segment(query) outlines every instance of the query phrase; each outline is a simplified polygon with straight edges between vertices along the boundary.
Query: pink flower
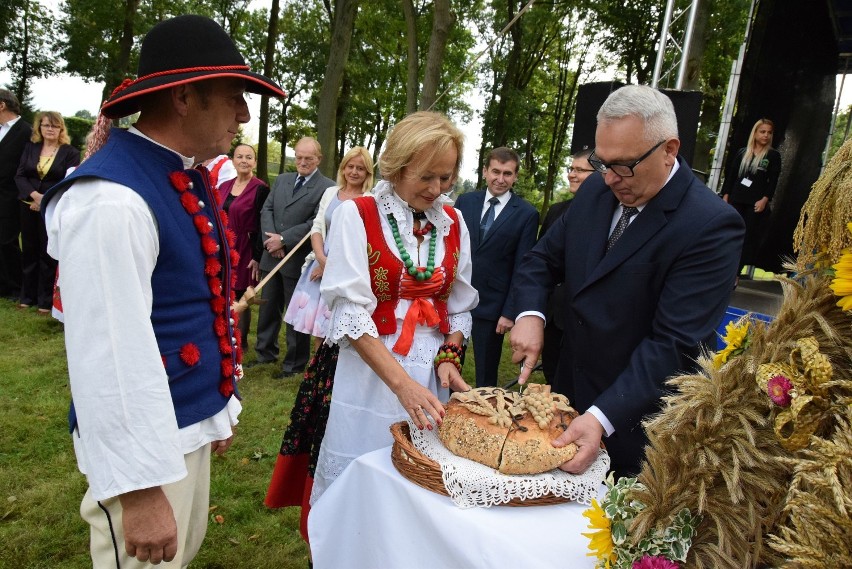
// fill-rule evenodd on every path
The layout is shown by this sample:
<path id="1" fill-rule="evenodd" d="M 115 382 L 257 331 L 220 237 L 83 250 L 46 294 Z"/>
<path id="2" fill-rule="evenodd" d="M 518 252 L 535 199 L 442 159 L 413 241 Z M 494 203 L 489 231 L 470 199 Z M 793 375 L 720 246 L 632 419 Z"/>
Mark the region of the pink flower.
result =
<path id="1" fill-rule="evenodd" d="M 786 407 L 790 406 L 792 397 L 789 392 L 793 389 L 793 385 L 787 377 L 781 375 L 777 375 L 769 379 L 767 386 L 767 392 L 771 400 L 777 405 L 781 407 Z"/>
<path id="2" fill-rule="evenodd" d="M 635 561 L 632 566 L 632 569 L 680 569 L 680 566 L 676 563 L 662 556 L 654 556 L 644 555 L 639 561 Z"/>

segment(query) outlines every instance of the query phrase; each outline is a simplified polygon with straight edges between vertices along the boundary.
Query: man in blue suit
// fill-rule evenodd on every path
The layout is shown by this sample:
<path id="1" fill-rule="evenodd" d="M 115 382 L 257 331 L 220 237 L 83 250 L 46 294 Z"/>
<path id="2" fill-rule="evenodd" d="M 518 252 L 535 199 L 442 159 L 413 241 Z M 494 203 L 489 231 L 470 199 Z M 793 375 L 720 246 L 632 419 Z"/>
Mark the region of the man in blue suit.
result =
<path id="1" fill-rule="evenodd" d="M 473 263 L 472 283 L 479 293 L 479 304 L 472 312 L 473 319 L 472 336 L 475 362 L 477 387 L 496 386 L 504 334 L 512 328 L 516 314 L 510 294 L 513 275 L 523 257 L 535 243 L 539 217 L 537 210 L 525 200 L 511 191 L 518 176 L 520 158 L 514 150 L 504 147 L 492 149 L 487 158 L 483 173 L 488 190 L 462 194 L 455 203 L 469 228 Z"/>
<path id="2" fill-rule="evenodd" d="M 512 333 L 513 360 L 524 364 L 520 379 L 525 382 L 541 351 L 544 311 L 549 291 L 560 281 L 564 282 L 566 308 L 563 321 L 564 337 L 554 389 L 565 394 L 582 413 L 554 443 L 556 447 L 575 441 L 580 452 L 561 468 L 576 473 L 584 471 L 595 459 L 603 436 L 617 476 L 639 473 L 647 440 L 640 421 L 659 409 L 668 377 L 692 369 L 703 344 L 711 340 L 727 306 L 736 275 L 745 227 L 734 209 L 723 202 L 694 176 L 687 164 L 677 156 L 679 144 L 676 116 L 670 99 L 651 87 L 631 85 L 612 92 L 597 114 L 596 146 L 588 162 L 603 175 L 589 178 L 567 212 L 525 258 L 515 278 L 514 294 L 521 312 Z"/>

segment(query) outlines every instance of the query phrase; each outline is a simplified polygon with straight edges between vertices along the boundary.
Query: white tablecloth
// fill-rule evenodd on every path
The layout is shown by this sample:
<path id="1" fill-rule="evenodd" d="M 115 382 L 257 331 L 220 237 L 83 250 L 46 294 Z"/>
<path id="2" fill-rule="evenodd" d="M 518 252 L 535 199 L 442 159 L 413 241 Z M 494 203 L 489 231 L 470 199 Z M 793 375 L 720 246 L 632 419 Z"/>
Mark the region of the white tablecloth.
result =
<path id="1" fill-rule="evenodd" d="M 395 468 L 390 459 L 391 447 L 365 454 L 353 462 L 323 495 L 311 510 L 308 525 L 314 567 L 318 569 L 386 569 L 537 568 L 594 568 L 595 558 L 587 556 L 589 540 L 580 534 L 587 531 L 588 520 L 581 515 L 587 506 L 575 503 L 527 507 L 457 508 L 449 498 L 424 489 L 407 480 Z"/>

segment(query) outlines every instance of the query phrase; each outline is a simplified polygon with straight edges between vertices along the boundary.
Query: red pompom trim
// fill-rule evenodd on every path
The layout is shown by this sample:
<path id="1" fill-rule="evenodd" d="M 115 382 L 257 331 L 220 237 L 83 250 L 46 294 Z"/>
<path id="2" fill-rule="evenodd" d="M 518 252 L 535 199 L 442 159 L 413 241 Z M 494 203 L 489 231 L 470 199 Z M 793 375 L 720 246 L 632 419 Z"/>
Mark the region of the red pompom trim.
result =
<path id="1" fill-rule="evenodd" d="M 225 234 L 228 245 L 232 248 L 235 247 L 236 243 L 236 235 L 234 231 L 230 229 L 226 229 Z"/>
<path id="2" fill-rule="evenodd" d="M 224 358 L 221 363 L 221 369 L 223 377 L 232 377 L 234 373 L 234 365 L 232 359 L 230 357 Z"/>
<path id="3" fill-rule="evenodd" d="M 208 281 L 209 286 L 211 293 L 219 297 L 222 293 L 222 280 L 216 277 L 211 277 Z"/>
<path id="4" fill-rule="evenodd" d="M 194 366 L 200 361 L 200 352 L 198 347 L 192 343 L 188 343 L 180 348 L 179 353 L 180 358 L 187 366 Z"/>
<path id="5" fill-rule="evenodd" d="M 230 249 L 230 257 L 231 267 L 235 269 L 237 269 L 239 265 L 240 257 L 239 253 L 234 249 Z"/>
<path id="6" fill-rule="evenodd" d="M 195 215 L 201 211 L 198 198 L 190 192 L 185 192 L 180 195 L 180 201 L 185 210 L 191 215 Z"/>
<path id="7" fill-rule="evenodd" d="M 229 218 L 227 212 L 221 209 L 218 210 L 219 219 L 223 226 L 227 227 L 229 223 Z"/>
<path id="8" fill-rule="evenodd" d="M 207 276 L 216 276 L 220 274 L 222 268 L 221 264 L 216 257 L 207 257 L 205 260 L 205 269 L 204 271 Z"/>
<path id="9" fill-rule="evenodd" d="M 219 245 L 215 239 L 208 235 L 204 235 L 201 239 L 201 243 L 203 252 L 207 255 L 212 255 L 219 251 Z"/>
<path id="10" fill-rule="evenodd" d="M 219 349 L 222 354 L 229 355 L 233 353 L 233 347 L 230 342 L 230 339 L 226 336 L 222 336 L 219 340 Z"/>
<path id="11" fill-rule="evenodd" d="M 214 331 L 218 337 L 224 337 L 227 333 L 227 325 L 224 317 L 218 315 L 214 320 Z"/>
<path id="12" fill-rule="evenodd" d="M 205 216 L 201 214 L 198 214 L 193 217 L 193 222 L 199 234 L 205 235 L 211 232 L 213 228 L 212 222 Z"/>
<path id="13" fill-rule="evenodd" d="M 227 398 L 231 397 L 235 392 L 232 378 L 227 378 L 229 379 L 222 380 L 219 385 L 219 390 L 220 394 Z"/>
<path id="14" fill-rule="evenodd" d="M 176 190 L 182 193 L 186 191 L 193 186 L 191 179 L 185 171 L 176 171 L 169 174 L 170 181 Z"/>
<path id="15" fill-rule="evenodd" d="M 224 311 L 226 304 L 226 300 L 221 296 L 216 296 L 211 299 L 210 303 L 212 312 L 216 314 L 220 314 Z"/>

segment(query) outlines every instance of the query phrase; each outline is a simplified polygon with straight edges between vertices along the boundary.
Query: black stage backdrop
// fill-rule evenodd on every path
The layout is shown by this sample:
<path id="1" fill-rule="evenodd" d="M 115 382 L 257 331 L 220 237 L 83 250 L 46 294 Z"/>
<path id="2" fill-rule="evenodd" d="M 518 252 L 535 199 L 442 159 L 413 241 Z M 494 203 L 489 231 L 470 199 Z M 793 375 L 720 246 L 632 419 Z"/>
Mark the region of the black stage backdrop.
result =
<path id="1" fill-rule="evenodd" d="M 767 270 L 778 272 L 785 257 L 793 257 L 792 237 L 802 207 L 821 170 L 821 160 L 830 128 L 835 96 L 838 48 L 829 12 L 828 1 L 801 2 L 797 0 L 763 0 L 758 3 L 744 62 L 736 108 L 727 153 L 728 159 L 746 144 L 752 126 L 759 118 L 769 118 L 775 124 L 774 145 L 781 153 L 783 162 L 781 175 L 772 206 L 772 212 L 765 240 L 760 248 L 758 266 Z"/>

